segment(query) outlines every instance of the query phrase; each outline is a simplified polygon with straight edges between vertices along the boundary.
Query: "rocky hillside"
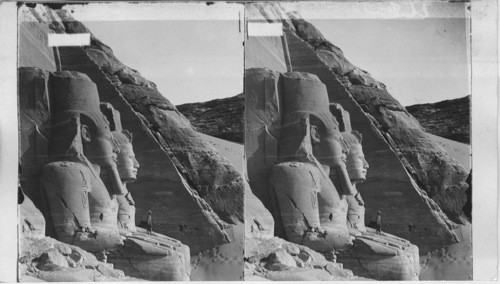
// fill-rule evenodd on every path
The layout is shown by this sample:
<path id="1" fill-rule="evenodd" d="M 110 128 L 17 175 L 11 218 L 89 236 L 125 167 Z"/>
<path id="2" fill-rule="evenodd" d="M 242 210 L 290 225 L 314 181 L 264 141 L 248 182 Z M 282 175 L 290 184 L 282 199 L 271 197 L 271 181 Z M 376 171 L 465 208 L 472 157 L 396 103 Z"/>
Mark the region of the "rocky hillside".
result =
<path id="1" fill-rule="evenodd" d="M 243 143 L 244 139 L 243 130 L 243 125 L 244 97 L 242 93 L 233 97 L 221 99 L 217 99 L 205 102 L 184 104 L 176 106 L 179 111 L 188 119 L 198 132 L 226 140 L 239 143 Z"/>
<path id="2" fill-rule="evenodd" d="M 470 95 L 465 97 L 451 100 L 447 100 L 435 103 L 423 104 L 418 104 L 406 107 L 406 110 L 415 117 L 426 131 L 432 134 L 460 142 L 470 144 Z"/>

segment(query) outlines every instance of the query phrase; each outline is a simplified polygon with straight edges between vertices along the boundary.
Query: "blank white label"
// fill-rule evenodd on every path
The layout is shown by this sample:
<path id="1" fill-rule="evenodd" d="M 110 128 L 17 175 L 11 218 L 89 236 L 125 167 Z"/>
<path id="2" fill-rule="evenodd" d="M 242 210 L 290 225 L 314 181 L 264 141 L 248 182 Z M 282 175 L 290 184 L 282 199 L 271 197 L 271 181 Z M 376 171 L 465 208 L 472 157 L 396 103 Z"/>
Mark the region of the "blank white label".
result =
<path id="1" fill-rule="evenodd" d="M 60 46 L 86 46 L 90 45 L 90 33 L 84 33 L 80 34 L 48 34 L 48 45 L 49 47 Z"/>
<path id="2" fill-rule="evenodd" d="M 248 36 L 282 36 L 283 34 L 283 29 L 282 24 L 281 22 L 275 23 L 264 23 L 248 22 Z"/>

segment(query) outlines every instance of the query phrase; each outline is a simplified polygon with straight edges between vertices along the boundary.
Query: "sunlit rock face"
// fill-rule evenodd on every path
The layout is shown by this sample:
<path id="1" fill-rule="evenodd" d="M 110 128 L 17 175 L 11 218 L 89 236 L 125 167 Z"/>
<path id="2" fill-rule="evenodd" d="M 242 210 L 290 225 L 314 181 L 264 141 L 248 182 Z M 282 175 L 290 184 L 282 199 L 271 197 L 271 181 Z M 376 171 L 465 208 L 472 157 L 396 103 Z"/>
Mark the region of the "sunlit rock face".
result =
<path id="1" fill-rule="evenodd" d="M 467 222 L 461 209 L 466 203 L 466 187 L 463 182 L 467 175 L 463 168 L 429 139 L 418 123 L 387 91 L 382 83 L 376 81 L 369 73 L 354 66 L 345 58 L 342 50 L 326 40 L 317 29 L 294 13 L 288 13 L 277 4 L 268 6 L 255 4 L 247 7 L 255 18 L 264 18 L 270 15 L 289 15 L 284 21 L 284 39 L 281 44 L 275 39 L 268 39 L 264 37 L 250 37 L 245 45 L 253 48 L 252 52 L 246 52 L 246 66 L 268 68 L 268 74 L 290 70 L 315 74 L 326 86 L 330 103 L 338 103 L 351 114 L 352 128 L 362 133 L 364 138 L 362 144 L 366 159 L 370 165 L 366 182 L 358 185 L 358 190 L 364 195 L 367 223 L 380 210 L 384 212 L 385 232 L 401 237 L 417 245 L 423 254 L 444 245 L 456 243 L 459 239 L 453 231 L 460 223 Z M 276 141 L 272 140 L 276 113 L 273 109 L 274 103 L 268 103 L 263 107 L 259 118 L 267 127 L 254 127 L 249 140 L 250 146 L 247 150 L 248 171 L 252 190 L 263 202 L 268 209 L 269 198 L 259 196 L 260 192 L 266 192 L 266 184 L 257 184 L 266 178 L 258 178 L 252 181 L 253 169 L 259 174 L 257 168 L 250 167 L 252 154 L 256 151 L 251 137 L 260 137 L 268 149 Z M 276 75 L 266 76 L 265 93 L 270 99 L 273 95 L 273 79 Z M 268 55 L 273 60 L 265 61 L 260 59 Z M 397 197 L 398 202 L 387 202 Z M 244 102 L 248 105 L 249 95 Z"/>

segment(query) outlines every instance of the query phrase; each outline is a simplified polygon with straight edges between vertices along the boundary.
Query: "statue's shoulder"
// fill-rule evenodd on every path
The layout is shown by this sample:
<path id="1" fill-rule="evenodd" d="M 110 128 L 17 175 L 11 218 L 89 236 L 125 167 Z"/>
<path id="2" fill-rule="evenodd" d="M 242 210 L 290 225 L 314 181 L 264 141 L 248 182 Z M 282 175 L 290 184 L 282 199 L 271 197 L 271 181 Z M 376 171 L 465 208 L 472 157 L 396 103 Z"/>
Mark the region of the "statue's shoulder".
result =
<path id="1" fill-rule="evenodd" d="M 57 161 L 46 164 L 43 168 L 45 170 L 54 170 L 58 169 L 69 170 L 88 170 L 88 166 L 82 163 L 69 161 Z"/>
<path id="2" fill-rule="evenodd" d="M 272 168 L 271 177 L 271 182 L 274 183 L 276 182 L 289 184 L 290 183 L 313 184 L 319 183 L 320 177 L 320 172 L 317 166 L 313 164 L 302 162 L 294 161 L 292 162 L 285 162 L 277 164 Z"/>
<path id="3" fill-rule="evenodd" d="M 313 164 L 304 162 L 294 161 L 290 161 L 292 162 L 284 162 L 274 165 L 272 169 L 273 172 L 277 172 L 288 171 L 297 172 L 301 171 L 314 172 L 314 173 L 319 172 L 319 170 L 317 166 Z"/>
<path id="4" fill-rule="evenodd" d="M 58 161 L 47 164 L 43 167 L 41 177 L 44 178 L 59 178 L 64 177 L 68 178 L 75 177 L 80 177 L 87 178 L 90 174 L 90 170 L 87 165 L 81 163 L 69 161 Z"/>

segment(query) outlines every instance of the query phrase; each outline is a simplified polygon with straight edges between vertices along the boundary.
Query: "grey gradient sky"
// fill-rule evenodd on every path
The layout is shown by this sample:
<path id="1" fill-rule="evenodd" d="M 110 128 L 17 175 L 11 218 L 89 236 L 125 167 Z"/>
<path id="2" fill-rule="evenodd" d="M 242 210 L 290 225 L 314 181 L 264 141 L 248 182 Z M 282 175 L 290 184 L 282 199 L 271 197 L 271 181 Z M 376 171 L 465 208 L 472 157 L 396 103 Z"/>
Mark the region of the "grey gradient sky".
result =
<path id="1" fill-rule="evenodd" d="M 371 73 L 373 77 L 386 85 L 390 93 L 404 105 L 434 102 L 466 96 L 470 93 L 469 86 L 467 42 L 467 18 L 427 18 L 423 19 L 319 19 L 308 20 L 322 32 L 325 37 L 344 51 L 344 55 L 355 65 Z M 84 21 L 94 35 L 112 48 L 116 56 L 126 65 L 139 71 L 143 76 L 157 84 L 161 93 L 176 105 L 191 102 L 197 102 L 233 96 L 243 92 L 243 35 L 239 30 L 239 22 L 234 20 L 156 20 L 154 21 Z"/>
<path id="2" fill-rule="evenodd" d="M 239 21 L 229 20 L 157 20 L 155 21 L 100 21 L 84 22 L 94 35 L 104 43 L 112 48 L 116 57 L 126 65 L 137 70 L 147 79 L 155 83 L 161 93 L 175 105 L 192 102 L 208 101 L 217 98 L 231 97 L 242 93 L 243 87 L 243 34 L 239 32 Z"/>
<path id="3" fill-rule="evenodd" d="M 467 39 L 468 35 L 466 22 L 467 18 L 428 18 L 424 19 L 346 19 L 310 20 L 326 38 L 343 50 L 344 54 L 349 61 L 358 67 L 369 72 L 376 79 L 384 83 L 393 97 L 406 106 L 414 104 L 434 102 L 466 96 L 470 94 L 469 88 L 470 82 L 468 67 Z"/>

